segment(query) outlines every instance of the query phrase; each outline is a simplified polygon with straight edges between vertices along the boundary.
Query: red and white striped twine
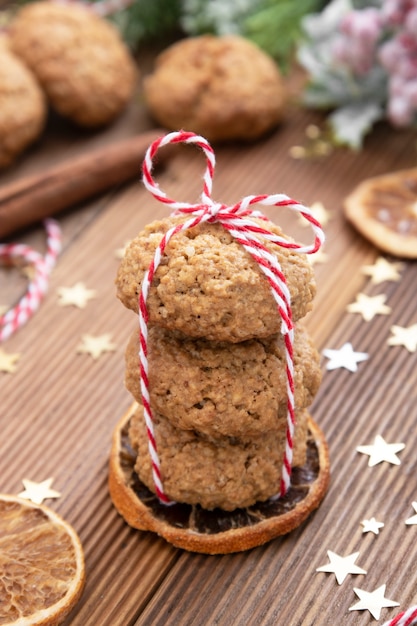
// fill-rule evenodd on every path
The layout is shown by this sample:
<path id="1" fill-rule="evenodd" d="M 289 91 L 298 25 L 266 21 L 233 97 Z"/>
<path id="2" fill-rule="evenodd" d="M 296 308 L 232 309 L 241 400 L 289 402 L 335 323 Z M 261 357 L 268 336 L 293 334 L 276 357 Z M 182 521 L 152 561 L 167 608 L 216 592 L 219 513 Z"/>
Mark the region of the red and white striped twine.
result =
<path id="1" fill-rule="evenodd" d="M 324 242 L 324 233 L 319 223 L 313 216 L 310 210 L 284 194 L 247 196 L 232 206 L 215 203 L 211 197 L 212 186 L 215 164 L 215 156 L 212 148 L 205 138 L 190 132 L 179 131 L 170 133 L 158 139 L 148 148 L 143 165 L 143 180 L 146 187 L 155 198 L 173 209 L 172 215 L 187 215 L 191 218 L 173 227 L 166 232 L 157 248 L 153 259 L 144 277 L 139 298 L 139 321 L 140 343 L 139 355 L 140 367 L 140 380 L 146 426 L 156 492 L 161 502 L 170 503 L 163 487 L 155 437 L 153 418 L 150 403 L 148 371 L 148 312 L 146 302 L 153 278 L 170 239 L 178 233 L 194 227 L 203 222 L 220 223 L 245 249 L 255 260 L 268 281 L 282 321 L 281 328 L 285 343 L 287 386 L 287 433 L 280 489 L 277 497 L 285 495 L 290 485 L 291 468 L 293 452 L 293 439 L 295 419 L 294 408 L 293 324 L 291 310 L 291 300 L 285 277 L 276 257 L 269 252 L 261 240 L 271 242 L 281 247 L 308 254 L 316 252 Z M 155 153 L 163 146 L 176 143 L 195 144 L 203 150 L 206 158 L 206 168 L 203 179 L 203 188 L 200 204 L 189 204 L 175 201 L 167 196 L 154 181 L 151 175 Z M 310 224 L 315 234 L 314 244 L 303 246 L 276 235 L 261 227 L 250 218 L 259 217 L 266 219 L 259 211 L 253 211 L 249 207 L 254 204 L 289 208 L 301 214 Z"/>
<path id="2" fill-rule="evenodd" d="M 50 218 L 44 222 L 47 234 L 47 253 L 43 256 L 25 244 L 0 244 L 0 258 L 9 259 L 23 259 L 35 269 L 34 277 L 30 281 L 26 292 L 16 305 L 8 310 L 4 315 L 0 316 L 0 344 L 7 339 L 27 322 L 36 311 L 48 289 L 49 281 L 49 276 L 55 264 L 61 249 L 61 232 L 58 223 Z"/>
<path id="3" fill-rule="evenodd" d="M 412 606 L 407 610 L 400 613 L 394 618 L 385 622 L 382 626 L 415 626 L 417 623 L 417 606 Z"/>

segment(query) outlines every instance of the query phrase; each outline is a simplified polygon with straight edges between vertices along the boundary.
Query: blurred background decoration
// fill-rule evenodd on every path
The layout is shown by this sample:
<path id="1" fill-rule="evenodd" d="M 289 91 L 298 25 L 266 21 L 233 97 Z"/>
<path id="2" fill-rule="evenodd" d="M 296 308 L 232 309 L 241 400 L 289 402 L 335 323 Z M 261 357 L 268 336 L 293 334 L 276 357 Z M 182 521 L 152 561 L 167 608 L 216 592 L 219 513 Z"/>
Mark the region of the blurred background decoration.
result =
<path id="1" fill-rule="evenodd" d="M 301 34 L 300 21 L 304 15 L 320 10 L 326 4 L 325 0 L 247 0 L 152 0 L 109 0 L 93 0 L 84 4 L 102 5 L 104 13 L 117 24 L 124 40 L 134 49 L 140 44 L 153 40 L 163 41 L 166 37 L 177 36 L 190 36 L 210 33 L 218 35 L 231 34 L 239 34 L 252 40 L 282 64 L 287 63 Z M 14 2 L 0 0 L 0 7 L 3 11 L 2 24 L 6 22 L 18 7 L 34 0 L 18 0 Z M 65 0 L 72 3 L 77 0 Z"/>
<path id="2" fill-rule="evenodd" d="M 151 42 L 161 44 L 183 37 L 212 33 L 217 35 L 238 34 L 253 41 L 274 58 L 287 75 L 293 70 L 295 62 L 302 67 L 306 75 L 306 86 L 300 101 L 306 106 L 330 112 L 327 119 L 333 141 L 357 150 L 362 147 L 364 138 L 378 120 L 386 120 L 395 127 L 409 127 L 415 124 L 417 108 L 417 0 L 255 0 L 125 0 L 92 0 L 94 8 L 116 23 L 125 42 L 135 51 L 142 44 Z M 22 4 L 32 0 L 19 0 L 12 2 L 0 0 L 0 26 L 6 27 L 15 10 Z"/>

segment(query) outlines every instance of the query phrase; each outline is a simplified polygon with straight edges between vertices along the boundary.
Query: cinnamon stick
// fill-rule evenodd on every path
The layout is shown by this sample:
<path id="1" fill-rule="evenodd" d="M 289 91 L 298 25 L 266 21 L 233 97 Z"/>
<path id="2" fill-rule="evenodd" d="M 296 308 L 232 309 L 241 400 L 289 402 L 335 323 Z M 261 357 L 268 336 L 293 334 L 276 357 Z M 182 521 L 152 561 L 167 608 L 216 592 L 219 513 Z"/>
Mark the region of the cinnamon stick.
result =
<path id="1" fill-rule="evenodd" d="M 116 185 L 127 181 L 135 177 L 139 180 L 141 173 L 141 164 L 147 149 L 154 140 L 165 133 L 161 130 L 151 130 L 120 142 L 95 149 L 87 153 L 50 168 L 46 171 L 7 185 L 0 189 L 0 239 L 25 226 L 53 215 L 62 210 L 75 205 Z M 169 155 L 169 150 L 161 152 L 163 160 Z"/>

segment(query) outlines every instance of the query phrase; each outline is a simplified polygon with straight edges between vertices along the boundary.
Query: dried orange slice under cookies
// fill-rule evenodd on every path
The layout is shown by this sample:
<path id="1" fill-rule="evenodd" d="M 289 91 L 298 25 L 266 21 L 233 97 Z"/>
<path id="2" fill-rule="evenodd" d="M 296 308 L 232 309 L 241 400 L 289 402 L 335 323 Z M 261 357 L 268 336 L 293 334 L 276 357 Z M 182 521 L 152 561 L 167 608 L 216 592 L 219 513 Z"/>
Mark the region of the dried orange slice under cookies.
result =
<path id="1" fill-rule="evenodd" d="M 85 574 L 83 550 L 79 538 L 71 526 L 46 506 L 41 506 L 15 496 L 0 494 L 0 623 L 4 626 L 56 626 L 62 623 L 81 595 L 84 586 Z"/>
<path id="2" fill-rule="evenodd" d="M 359 184 L 346 199 L 344 205 L 345 214 L 348 220 L 356 227 L 359 232 L 381 250 L 392 255 L 405 258 L 417 258 L 417 168 L 412 168 L 368 179 Z"/>

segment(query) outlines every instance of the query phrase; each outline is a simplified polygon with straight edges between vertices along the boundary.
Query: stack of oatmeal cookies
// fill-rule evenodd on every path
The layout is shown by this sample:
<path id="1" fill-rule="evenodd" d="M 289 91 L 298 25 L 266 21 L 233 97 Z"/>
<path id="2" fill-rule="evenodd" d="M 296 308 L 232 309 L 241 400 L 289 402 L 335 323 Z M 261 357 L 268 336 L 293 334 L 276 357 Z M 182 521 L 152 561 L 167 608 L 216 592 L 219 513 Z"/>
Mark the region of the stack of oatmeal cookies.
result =
<path id="1" fill-rule="evenodd" d="M 180 232 L 172 238 L 152 283 L 147 303 L 149 312 L 148 347 L 150 400 L 155 424 L 155 434 L 165 494 L 174 501 L 200 505 L 206 509 L 220 508 L 229 511 L 266 500 L 279 491 L 287 427 L 286 357 L 280 317 L 267 280 L 254 260 L 220 224 L 205 224 Z M 293 466 L 305 465 L 308 409 L 318 389 L 321 376 L 317 351 L 300 321 L 310 309 L 315 290 L 312 268 L 305 256 L 288 249 L 266 244 L 269 251 L 276 256 L 284 273 L 291 296 L 292 315 L 295 322 L 294 359 L 296 421 Z M 119 298 L 125 306 L 137 312 L 139 296 L 144 275 L 164 234 L 183 218 L 171 217 L 151 223 L 131 242 L 121 263 L 116 281 Z M 126 386 L 140 405 L 130 423 L 129 439 L 137 454 L 135 469 L 140 479 L 151 491 L 155 491 L 146 428 L 143 416 L 139 369 L 139 336 L 135 329 L 126 351 Z M 261 225 L 282 238 L 283 234 L 275 224 L 262 221 Z"/>

